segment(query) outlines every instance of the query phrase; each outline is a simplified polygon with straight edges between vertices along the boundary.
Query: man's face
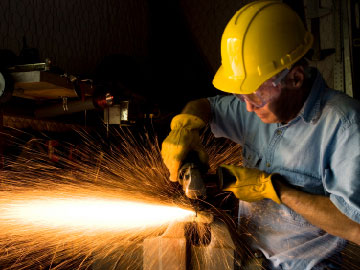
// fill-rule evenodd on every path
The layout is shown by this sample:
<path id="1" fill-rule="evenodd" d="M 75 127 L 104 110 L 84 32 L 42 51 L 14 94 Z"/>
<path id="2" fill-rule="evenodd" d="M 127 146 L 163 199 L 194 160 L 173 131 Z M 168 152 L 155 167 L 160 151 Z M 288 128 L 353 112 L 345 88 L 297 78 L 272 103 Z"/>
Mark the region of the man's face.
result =
<path id="1" fill-rule="evenodd" d="M 246 101 L 246 107 L 249 112 L 255 112 L 261 121 L 267 124 L 278 123 L 287 123 L 295 117 L 298 113 L 302 107 L 306 97 L 303 95 L 303 91 L 299 89 L 293 89 L 282 85 L 280 95 L 275 99 L 268 103 L 264 107 L 258 108 L 251 104 L 250 102 Z"/>
<path id="2" fill-rule="evenodd" d="M 246 107 L 249 112 L 255 112 L 262 122 L 269 124 L 274 123 L 286 123 L 293 119 L 298 113 L 302 107 L 309 92 L 309 89 L 303 89 L 304 75 L 304 70 L 302 66 L 298 66 L 293 69 L 289 73 L 281 84 L 278 89 L 280 91 L 275 95 L 271 95 L 274 97 L 267 103 L 263 107 L 256 106 L 250 101 L 245 98 L 244 100 L 246 103 Z M 267 91 L 273 91 L 275 88 L 268 88 Z"/>
<path id="3" fill-rule="evenodd" d="M 246 100 L 245 99 L 246 105 L 246 107 L 249 112 L 255 112 L 262 122 L 269 124 L 272 123 L 279 123 L 283 121 L 274 113 L 277 111 L 277 104 L 276 100 L 273 101 L 260 108 L 258 108 L 256 107 Z"/>
<path id="4" fill-rule="evenodd" d="M 255 93 L 247 95 L 238 95 L 236 96 L 246 103 L 246 107 L 249 112 L 255 112 L 261 120 L 265 123 L 275 123 L 282 122 L 278 114 L 279 113 L 279 109 L 281 105 L 278 100 L 281 99 L 282 94 L 283 90 L 283 86 L 281 82 L 274 84 L 274 78 L 272 78 L 263 83 Z"/>

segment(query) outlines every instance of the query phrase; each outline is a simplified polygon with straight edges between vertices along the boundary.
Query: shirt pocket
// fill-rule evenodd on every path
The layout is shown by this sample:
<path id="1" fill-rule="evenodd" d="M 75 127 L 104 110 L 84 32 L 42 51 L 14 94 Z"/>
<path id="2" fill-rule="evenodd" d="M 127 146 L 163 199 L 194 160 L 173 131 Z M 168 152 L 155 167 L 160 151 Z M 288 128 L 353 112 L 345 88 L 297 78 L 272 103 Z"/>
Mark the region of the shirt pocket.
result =
<path id="1" fill-rule="evenodd" d="M 243 148 L 242 153 L 243 161 L 243 165 L 244 167 L 253 168 L 258 168 L 261 161 L 261 157 L 258 152 L 252 149 L 247 145 L 244 145 Z"/>

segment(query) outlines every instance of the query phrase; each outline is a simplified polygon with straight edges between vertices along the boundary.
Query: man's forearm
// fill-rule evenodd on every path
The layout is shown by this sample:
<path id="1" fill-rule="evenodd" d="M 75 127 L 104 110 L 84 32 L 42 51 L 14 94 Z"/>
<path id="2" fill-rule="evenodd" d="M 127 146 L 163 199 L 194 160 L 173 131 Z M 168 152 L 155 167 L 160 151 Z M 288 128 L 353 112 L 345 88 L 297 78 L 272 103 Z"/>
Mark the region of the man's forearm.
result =
<path id="1" fill-rule="evenodd" d="M 360 225 L 347 217 L 338 210 L 328 197 L 310 194 L 302 191 L 297 190 L 289 186 L 277 181 L 276 188 L 279 193 L 282 203 L 304 217 L 307 221 L 331 234 L 351 241 L 359 245 L 360 245 Z"/>
<path id="2" fill-rule="evenodd" d="M 209 101 L 207 99 L 203 98 L 204 99 L 200 99 L 188 102 L 182 111 L 182 113 L 185 113 L 194 115 L 199 117 L 206 123 L 208 123 L 210 121 L 211 117 L 211 109 Z"/>

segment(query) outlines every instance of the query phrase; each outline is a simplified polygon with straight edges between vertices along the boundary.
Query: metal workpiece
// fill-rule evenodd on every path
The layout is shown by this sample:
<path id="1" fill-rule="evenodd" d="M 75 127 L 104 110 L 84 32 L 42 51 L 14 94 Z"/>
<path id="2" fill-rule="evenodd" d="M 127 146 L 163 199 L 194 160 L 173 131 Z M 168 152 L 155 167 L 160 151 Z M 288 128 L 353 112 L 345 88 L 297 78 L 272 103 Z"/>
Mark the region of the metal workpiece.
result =
<path id="1" fill-rule="evenodd" d="M 226 224 L 219 220 L 213 219 L 211 223 L 203 222 L 175 222 L 169 225 L 164 234 L 158 237 L 145 239 L 143 243 L 143 270 L 163 270 L 167 269 L 182 270 L 202 270 L 219 269 L 230 270 L 235 269 L 235 246 L 229 232 Z M 209 216 L 199 213 L 198 217 L 204 218 L 204 221 L 208 221 Z"/>
<path id="2" fill-rule="evenodd" d="M 207 211 L 199 211 L 195 217 L 193 217 L 193 221 L 195 222 L 202 223 L 213 223 L 214 219 L 214 218 L 213 214 Z"/>

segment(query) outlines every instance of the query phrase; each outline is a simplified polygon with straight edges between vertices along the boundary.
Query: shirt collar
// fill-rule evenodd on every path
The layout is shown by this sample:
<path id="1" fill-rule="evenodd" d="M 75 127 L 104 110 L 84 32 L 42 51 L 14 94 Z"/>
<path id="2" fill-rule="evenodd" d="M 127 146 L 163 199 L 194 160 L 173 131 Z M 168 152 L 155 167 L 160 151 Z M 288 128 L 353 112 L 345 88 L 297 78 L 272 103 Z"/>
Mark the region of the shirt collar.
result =
<path id="1" fill-rule="evenodd" d="M 320 96 L 323 91 L 326 87 L 325 81 L 319 71 L 316 68 L 316 76 L 314 81 L 310 92 L 308 97 L 305 102 L 304 105 L 299 114 L 300 118 L 301 116 L 305 122 L 309 123 L 313 123 L 318 119 L 320 118 L 320 106 L 321 100 Z"/>

